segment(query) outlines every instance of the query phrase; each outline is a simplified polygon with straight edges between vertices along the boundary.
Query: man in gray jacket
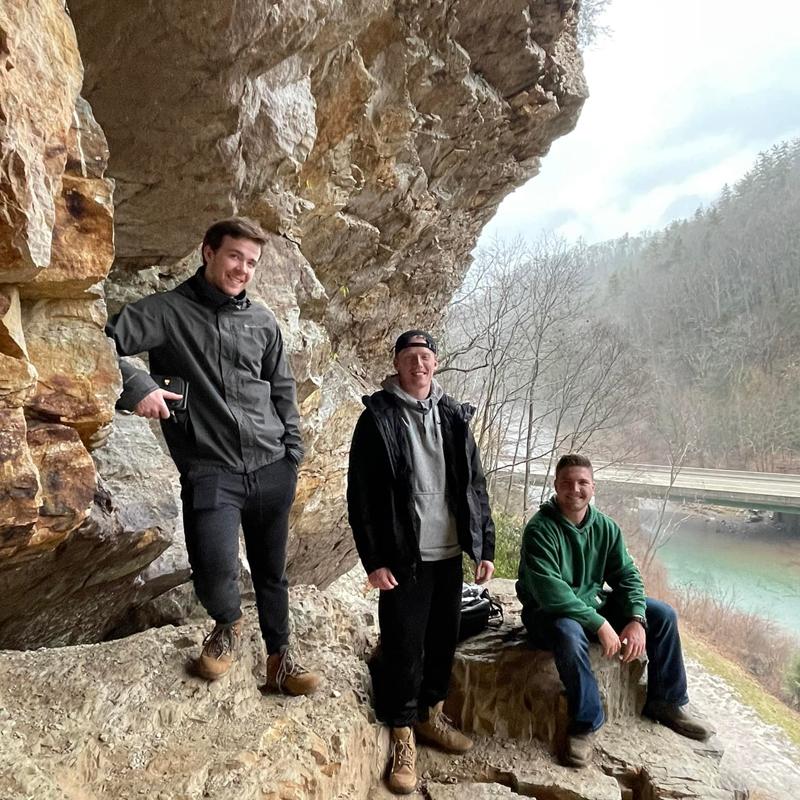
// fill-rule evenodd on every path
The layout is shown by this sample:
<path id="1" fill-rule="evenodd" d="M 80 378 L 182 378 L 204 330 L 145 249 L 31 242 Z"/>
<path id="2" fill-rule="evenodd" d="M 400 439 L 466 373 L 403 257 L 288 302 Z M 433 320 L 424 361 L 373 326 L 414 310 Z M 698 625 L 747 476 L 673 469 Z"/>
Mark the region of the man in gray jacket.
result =
<path id="1" fill-rule="evenodd" d="M 254 274 L 267 235 L 250 219 L 236 217 L 217 222 L 206 231 L 202 247 L 203 266 L 190 278 L 171 291 L 154 294 L 124 307 L 106 327 L 121 356 L 148 351 L 151 375 L 120 361 L 124 386 L 117 406 L 147 418 L 160 419 L 166 441 L 180 474 L 185 536 L 196 594 L 216 624 L 206 639 L 196 668 L 200 675 L 212 681 L 227 673 L 238 653 L 242 624 L 239 587 L 239 526 L 243 529 L 261 627 L 268 654 L 267 688 L 291 694 L 306 694 L 317 688 L 319 677 L 303 668 L 289 652 L 288 587 L 285 569 L 289 511 L 294 497 L 298 468 L 303 456 L 295 383 L 285 357 L 281 333 L 273 314 L 265 305 L 249 300 L 245 290 Z M 178 386 L 185 394 L 169 390 Z"/>

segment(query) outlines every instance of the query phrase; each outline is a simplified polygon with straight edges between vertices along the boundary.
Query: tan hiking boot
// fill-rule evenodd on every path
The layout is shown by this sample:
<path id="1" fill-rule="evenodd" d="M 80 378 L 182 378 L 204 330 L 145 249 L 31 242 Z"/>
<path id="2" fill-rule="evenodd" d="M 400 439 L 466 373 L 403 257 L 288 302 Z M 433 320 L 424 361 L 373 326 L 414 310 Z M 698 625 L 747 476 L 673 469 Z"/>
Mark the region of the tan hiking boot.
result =
<path id="1" fill-rule="evenodd" d="M 594 733 L 586 733 L 582 734 L 575 734 L 567 736 L 563 758 L 563 765 L 580 768 L 588 766 L 592 758 L 594 747 L 593 743 Z"/>
<path id="2" fill-rule="evenodd" d="M 233 662 L 238 659 L 243 621 L 241 617 L 236 622 L 228 624 L 216 624 L 213 630 L 204 639 L 202 652 L 196 663 L 196 671 L 202 677 L 211 681 L 218 679 L 228 672 Z"/>
<path id="3" fill-rule="evenodd" d="M 389 789 L 396 794 L 409 794 L 415 791 L 417 785 L 416 764 L 416 752 L 413 732 L 410 727 L 400 727 L 391 729 L 392 760 L 388 782 Z"/>
<path id="4" fill-rule="evenodd" d="M 295 660 L 288 649 L 271 655 L 267 658 L 266 686 L 269 690 L 294 696 L 310 694 L 316 690 L 320 682 L 319 675 L 308 670 Z"/>
<path id="5" fill-rule="evenodd" d="M 418 739 L 424 742 L 438 747 L 447 752 L 457 754 L 464 753 L 473 748 L 473 741 L 458 730 L 447 716 L 442 712 L 443 701 L 430 708 L 429 719 L 425 722 L 415 724 L 415 731 Z"/>

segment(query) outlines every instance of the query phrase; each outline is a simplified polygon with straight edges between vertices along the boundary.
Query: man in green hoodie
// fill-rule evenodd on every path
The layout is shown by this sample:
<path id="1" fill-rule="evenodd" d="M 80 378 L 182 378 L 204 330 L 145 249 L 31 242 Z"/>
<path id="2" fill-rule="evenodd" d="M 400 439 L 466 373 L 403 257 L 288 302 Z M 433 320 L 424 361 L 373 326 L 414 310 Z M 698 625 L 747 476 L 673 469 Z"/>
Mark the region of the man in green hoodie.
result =
<path id="1" fill-rule="evenodd" d="M 598 641 L 606 658 L 619 657 L 625 664 L 646 654 L 648 661 L 648 692 L 643 714 L 687 737 L 704 740 L 713 732 L 706 723 L 687 711 L 687 684 L 675 611 L 668 604 L 646 597 L 641 575 L 627 550 L 618 524 L 589 504 L 594 494 L 593 468 L 588 458 L 570 453 L 558 460 L 554 485 L 555 497 L 543 504 L 527 524 L 523 536 L 517 592 L 523 606 L 522 618 L 534 647 L 553 651 L 556 666 L 566 691 L 570 721 L 563 760 L 568 766 L 586 767 L 592 756 L 592 734 L 602 726 L 604 719 L 603 705 L 589 659 L 589 641 Z"/>

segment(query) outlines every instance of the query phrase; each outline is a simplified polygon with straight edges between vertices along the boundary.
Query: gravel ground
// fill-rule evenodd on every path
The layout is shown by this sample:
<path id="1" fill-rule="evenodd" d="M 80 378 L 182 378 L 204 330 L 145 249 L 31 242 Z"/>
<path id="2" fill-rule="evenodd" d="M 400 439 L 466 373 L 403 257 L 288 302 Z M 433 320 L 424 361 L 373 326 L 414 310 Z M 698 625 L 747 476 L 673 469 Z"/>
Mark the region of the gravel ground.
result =
<path id="1" fill-rule="evenodd" d="M 759 800 L 798 800 L 800 796 L 800 751 L 778 727 L 765 723 L 752 708 L 742 703 L 725 680 L 706 671 L 697 663 L 687 659 L 686 664 L 692 704 L 712 722 L 725 749 L 722 765 L 723 774 L 730 777 L 733 783 L 748 785 Z"/>

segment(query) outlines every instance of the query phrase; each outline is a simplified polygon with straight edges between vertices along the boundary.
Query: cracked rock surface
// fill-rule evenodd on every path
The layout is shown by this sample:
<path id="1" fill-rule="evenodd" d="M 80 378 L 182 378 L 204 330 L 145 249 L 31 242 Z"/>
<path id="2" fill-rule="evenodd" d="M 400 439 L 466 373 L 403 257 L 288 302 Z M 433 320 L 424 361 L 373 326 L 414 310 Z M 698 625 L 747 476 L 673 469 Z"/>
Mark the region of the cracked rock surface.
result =
<path id="1" fill-rule="evenodd" d="M 389 750 L 388 730 L 373 720 L 366 658 L 376 644 L 376 594 L 363 595 L 364 572 L 353 570 L 324 591 L 302 586 L 291 590 L 293 642 L 301 662 L 322 673 L 323 684 L 315 695 L 303 699 L 263 693 L 265 659 L 253 607 L 246 608 L 241 658 L 229 675 L 211 685 L 192 675 L 191 665 L 210 626 L 206 623 L 154 629 L 113 642 L 20 652 L 0 651 L 0 796 L 7 800 L 33 797 L 59 800 L 151 797 L 164 800 L 285 798 L 331 800 L 380 800 L 390 796 L 382 781 Z M 718 750 L 714 745 L 693 743 L 633 714 L 621 716 L 600 730 L 593 765 L 581 771 L 558 766 L 545 741 L 528 737 L 477 735 L 475 750 L 457 758 L 423 747 L 419 749 L 420 796 L 431 798 L 476 798 L 535 797 L 541 800 L 662 800 L 685 797 L 734 800 L 745 796 L 721 784 Z M 533 659 L 521 669 L 538 670 L 543 662 Z M 468 697 L 473 708 L 481 708 L 480 695 Z"/>

